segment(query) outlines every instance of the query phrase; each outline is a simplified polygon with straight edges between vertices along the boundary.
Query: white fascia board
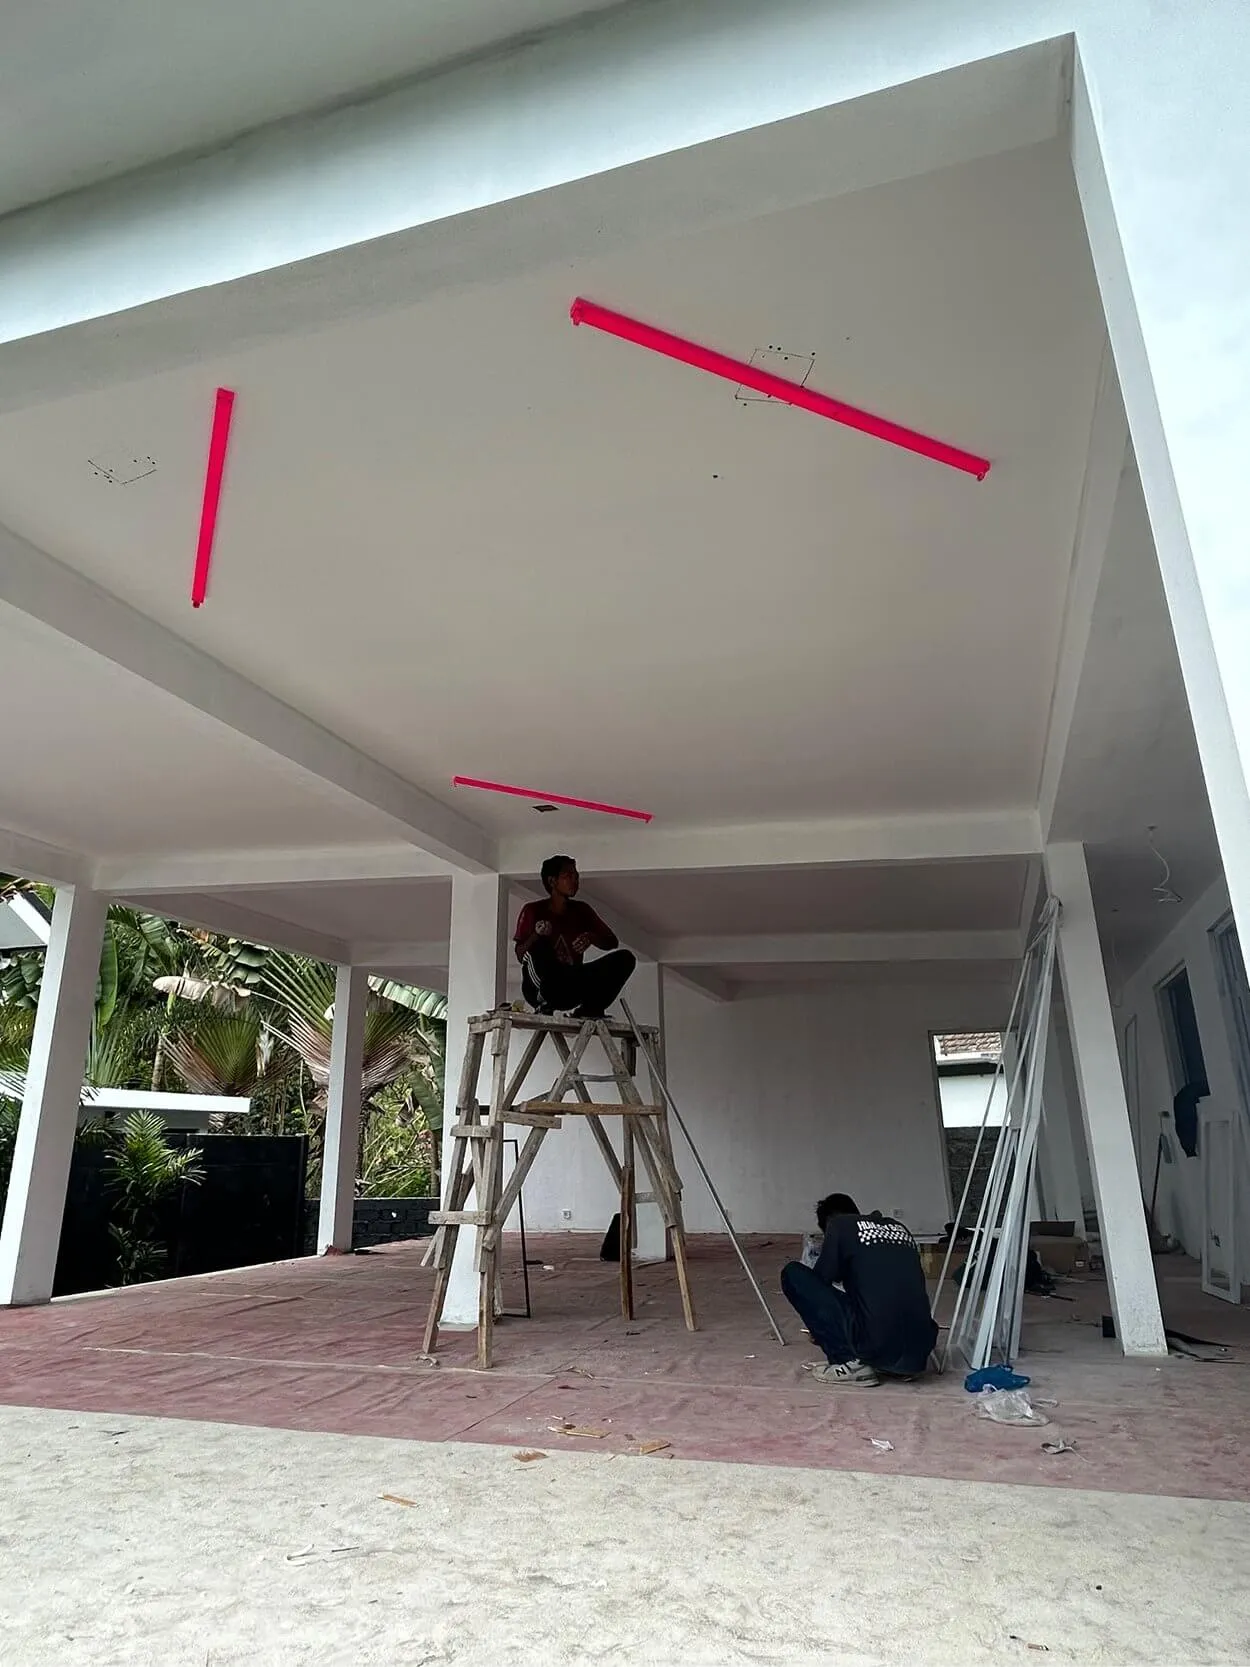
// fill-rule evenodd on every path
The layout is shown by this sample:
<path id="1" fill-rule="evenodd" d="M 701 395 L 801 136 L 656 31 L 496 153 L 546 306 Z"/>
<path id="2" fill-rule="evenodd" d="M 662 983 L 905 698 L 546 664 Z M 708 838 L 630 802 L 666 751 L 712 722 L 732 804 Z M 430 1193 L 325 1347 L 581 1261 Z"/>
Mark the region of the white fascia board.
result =
<path id="1" fill-rule="evenodd" d="M 147 1110 L 159 1112 L 210 1114 L 244 1114 L 250 1110 L 251 1098 L 165 1091 L 101 1088 L 83 1084 L 81 1104 L 87 1108 L 97 1110 Z"/>
<path id="2" fill-rule="evenodd" d="M 34 909 L 26 898 L 18 896 L 0 906 L 0 951 L 47 948 L 51 929 L 38 910 Z"/>

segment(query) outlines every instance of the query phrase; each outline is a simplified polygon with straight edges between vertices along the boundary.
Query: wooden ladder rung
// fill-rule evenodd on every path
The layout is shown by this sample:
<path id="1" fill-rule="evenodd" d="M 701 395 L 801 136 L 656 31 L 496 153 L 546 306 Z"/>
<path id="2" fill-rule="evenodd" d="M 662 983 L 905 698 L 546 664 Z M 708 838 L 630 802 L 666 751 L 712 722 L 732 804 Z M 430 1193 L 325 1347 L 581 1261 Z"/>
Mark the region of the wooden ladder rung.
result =
<path id="1" fill-rule="evenodd" d="M 455 1143 L 442 1208 L 431 1212 L 430 1223 L 437 1230 L 426 1259 L 436 1273 L 422 1345 L 428 1355 L 435 1347 L 461 1228 L 476 1229 L 475 1263 L 478 1277 L 477 1366 L 491 1366 L 500 1277 L 500 1256 L 506 1222 L 549 1130 L 559 1129 L 567 1117 L 584 1117 L 620 1193 L 621 1244 L 620 1293 L 622 1316 L 632 1318 L 634 1306 L 631 1233 L 636 1203 L 659 1209 L 671 1248 L 686 1326 L 694 1331 L 696 1323 L 689 1285 L 680 1183 L 667 1127 L 667 1106 L 643 1102 L 637 1069 L 640 1053 L 632 1024 L 603 1020 L 571 1021 L 521 1014 L 505 1008 L 471 1019 L 451 1128 Z M 563 1066 L 544 1096 L 514 1104 L 549 1038 Z M 504 1179 L 503 1131 L 515 1124 L 528 1131 L 517 1143 L 516 1164 Z M 597 1045 L 611 1071 L 585 1071 L 586 1048 Z M 491 1089 L 488 1104 L 479 1099 L 489 1039 Z M 605 1119 L 619 1119 L 621 1155 L 618 1159 Z M 613 1085 L 618 1098 L 613 1101 L 595 1099 L 596 1084 Z M 516 1060 L 509 1057 L 512 1044 L 519 1032 L 529 1032 Z M 658 1033 L 650 1027 L 642 1032 L 642 1040 L 658 1046 Z M 650 1093 L 658 1093 L 663 1085 L 652 1065 Z M 636 1191 L 641 1167 L 650 1188 Z"/>
<path id="2" fill-rule="evenodd" d="M 541 1113 L 558 1113 L 565 1115 L 606 1116 L 619 1115 L 655 1117 L 663 1115 L 663 1108 L 657 1105 L 622 1102 L 592 1102 L 536 1100 L 526 1102 L 526 1110 Z"/>

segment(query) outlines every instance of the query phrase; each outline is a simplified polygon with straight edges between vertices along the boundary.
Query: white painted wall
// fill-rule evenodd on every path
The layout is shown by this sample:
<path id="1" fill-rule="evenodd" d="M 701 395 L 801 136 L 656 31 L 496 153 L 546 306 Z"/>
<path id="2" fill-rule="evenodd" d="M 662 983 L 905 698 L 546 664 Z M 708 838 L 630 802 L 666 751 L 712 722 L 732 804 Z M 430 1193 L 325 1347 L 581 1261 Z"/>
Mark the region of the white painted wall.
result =
<path id="1" fill-rule="evenodd" d="M 916 1232 L 938 1232 L 949 1217 L 946 1174 L 932 1057 L 931 1031 L 1002 1028 L 1009 993 L 985 984 L 912 986 L 885 984 L 840 985 L 713 1003 L 674 983 L 665 996 L 670 1085 L 738 1230 L 795 1234 L 810 1227 L 816 1199 L 829 1190 L 848 1190 L 864 1208 L 879 1208 L 903 1218 Z M 584 1128 L 566 1126 L 548 1139 L 523 1194 L 528 1228 L 604 1230 L 617 1205 L 601 1158 Z M 709 1195 L 675 1133 L 689 1230 L 718 1231 L 720 1225 Z"/>
<path id="2" fill-rule="evenodd" d="M 1230 904 L 1227 885 L 1221 880 L 1182 914 L 1166 939 L 1113 997 L 1113 1008 L 1123 1061 L 1125 1032 L 1134 1014 L 1137 1021 L 1139 1105 L 1136 1139 L 1145 1197 L 1149 1200 L 1160 1126 L 1168 1131 L 1175 1162 L 1162 1168 L 1159 1193 L 1158 1226 L 1178 1239 L 1192 1256 L 1201 1257 L 1203 1247 L 1202 1160 L 1182 1155 L 1170 1120 L 1161 1124 L 1160 1113 L 1171 1110 L 1173 1091 L 1157 989 L 1160 983 L 1183 964 L 1188 972 L 1211 1091 L 1211 1105 L 1234 1109 L 1240 1118 L 1240 1099 L 1217 977 L 1217 959 L 1209 931 L 1229 914 Z M 1250 1284 L 1250 1166 L 1247 1162 L 1246 1124 L 1243 1118 L 1237 1232 L 1240 1278 Z M 1126 1083 L 1131 1106 L 1134 1102 L 1134 1083 Z"/>

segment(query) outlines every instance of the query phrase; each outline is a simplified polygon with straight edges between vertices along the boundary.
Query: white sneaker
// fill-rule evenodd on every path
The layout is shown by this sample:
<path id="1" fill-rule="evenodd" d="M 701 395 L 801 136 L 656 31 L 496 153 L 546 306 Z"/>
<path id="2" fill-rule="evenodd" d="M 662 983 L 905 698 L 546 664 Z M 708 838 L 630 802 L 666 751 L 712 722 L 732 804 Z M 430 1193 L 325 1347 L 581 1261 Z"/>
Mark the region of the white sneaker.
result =
<path id="1" fill-rule="evenodd" d="M 812 1382 L 831 1387 L 856 1388 L 878 1387 L 881 1381 L 877 1373 L 869 1366 L 857 1359 L 841 1364 L 824 1363 L 813 1368 L 811 1376 Z"/>

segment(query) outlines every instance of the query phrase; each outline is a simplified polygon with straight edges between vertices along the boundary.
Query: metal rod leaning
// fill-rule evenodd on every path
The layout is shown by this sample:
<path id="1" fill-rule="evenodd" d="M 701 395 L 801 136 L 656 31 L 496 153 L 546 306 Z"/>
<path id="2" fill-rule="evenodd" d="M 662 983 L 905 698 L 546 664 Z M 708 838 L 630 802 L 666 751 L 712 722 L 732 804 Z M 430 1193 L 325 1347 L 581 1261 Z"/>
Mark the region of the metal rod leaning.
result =
<path id="1" fill-rule="evenodd" d="M 724 1205 L 663 1076 L 628 1003 L 622 997 L 621 1006 L 644 1058 L 688 1146 L 742 1266 L 779 1344 L 784 1347 L 786 1342 L 732 1224 Z"/>

